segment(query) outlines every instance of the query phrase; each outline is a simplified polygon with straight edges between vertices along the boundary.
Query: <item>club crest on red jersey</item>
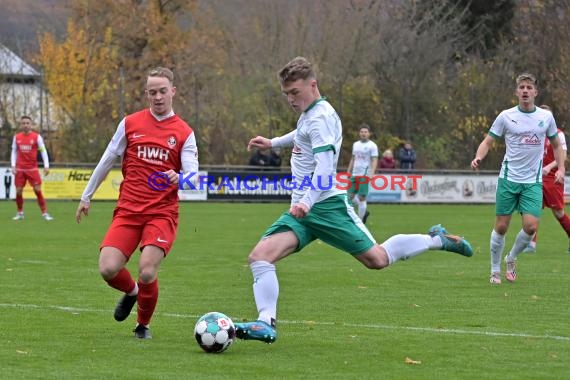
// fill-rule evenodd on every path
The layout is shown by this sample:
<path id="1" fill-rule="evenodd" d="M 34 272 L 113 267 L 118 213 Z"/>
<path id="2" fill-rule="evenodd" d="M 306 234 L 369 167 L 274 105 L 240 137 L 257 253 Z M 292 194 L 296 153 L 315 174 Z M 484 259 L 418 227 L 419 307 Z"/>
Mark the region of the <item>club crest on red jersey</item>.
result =
<path id="1" fill-rule="evenodd" d="M 176 144 L 176 140 L 174 136 L 172 136 L 168 139 L 167 143 L 171 148 L 175 146 Z"/>

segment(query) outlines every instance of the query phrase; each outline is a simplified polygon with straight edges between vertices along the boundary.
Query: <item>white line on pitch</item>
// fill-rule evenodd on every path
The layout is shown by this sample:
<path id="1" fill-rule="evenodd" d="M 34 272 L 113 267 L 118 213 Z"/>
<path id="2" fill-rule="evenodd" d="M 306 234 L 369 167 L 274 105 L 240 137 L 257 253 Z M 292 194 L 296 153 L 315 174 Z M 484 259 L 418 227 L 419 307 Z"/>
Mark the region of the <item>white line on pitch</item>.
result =
<path id="1" fill-rule="evenodd" d="M 570 337 L 566 336 L 550 335 L 537 335 L 525 333 L 514 333 L 486 331 L 456 329 L 438 328 L 388 325 L 378 324 L 362 324 L 343 322 L 337 322 L 285 320 L 279 320 L 279 324 L 298 324 L 328 326 L 333 326 L 335 325 L 348 327 L 367 328 L 385 330 L 400 330 L 426 332 L 444 334 L 471 335 L 475 335 L 499 337 L 513 337 L 570 341 Z M 101 310 L 51 305 L 46 306 L 30 304 L 14 304 L 0 303 L 0 308 L 48 309 L 52 309 L 76 313 L 84 312 L 95 313 L 108 313 L 111 311 L 105 310 Z M 155 314 L 176 318 L 199 318 L 200 315 L 160 312 Z"/>

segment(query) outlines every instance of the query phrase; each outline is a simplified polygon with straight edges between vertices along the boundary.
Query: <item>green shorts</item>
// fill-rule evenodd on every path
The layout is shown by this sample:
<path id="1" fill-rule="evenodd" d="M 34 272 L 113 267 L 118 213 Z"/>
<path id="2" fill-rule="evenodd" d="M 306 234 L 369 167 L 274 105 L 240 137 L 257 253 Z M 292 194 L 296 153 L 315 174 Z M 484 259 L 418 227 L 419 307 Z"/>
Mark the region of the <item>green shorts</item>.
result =
<path id="1" fill-rule="evenodd" d="M 515 210 L 522 214 L 529 214 L 534 216 L 540 218 L 542 210 L 542 183 L 532 183 L 528 184 L 511 182 L 503 178 L 499 178 L 496 194 L 496 215 L 511 215 Z"/>
<path id="2" fill-rule="evenodd" d="M 319 239 L 332 246 L 354 255 L 362 254 L 371 248 L 376 242 L 368 230 L 355 213 L 352 206 L 348 202 L 346 194 L 331 197 L 314 204 L 307 216 L 299 219 L 294 217 L 288 212 L 283 213 L 265 232 L 263 238 L 276 233 L 287 231 L 293 231 L 299 241 L 296 252 L 301 250 L 315 239 Z"/>
<path id="3" fill-rule="evenodd" d="M 361 175 L 359 176 L 350 176 L 351 186 L 347 191 L 350 194 L 356 194 L 365 196 L 368 195 L 369 191 L 369 184 L 367 180 L 366 183 L 363 183 L 363 180 L 369 176 Z M 357 184 L 357 180 L 358 178 L 358 182 Z"/>

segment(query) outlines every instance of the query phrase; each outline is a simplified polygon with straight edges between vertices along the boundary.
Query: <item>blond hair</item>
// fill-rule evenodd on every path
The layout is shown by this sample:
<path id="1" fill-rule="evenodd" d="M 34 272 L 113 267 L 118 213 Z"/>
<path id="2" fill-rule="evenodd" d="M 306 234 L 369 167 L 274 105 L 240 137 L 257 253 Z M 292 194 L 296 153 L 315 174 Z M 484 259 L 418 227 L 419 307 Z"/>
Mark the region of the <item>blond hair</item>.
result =
<path id="1" fill-rule="evenodd" d="M 534 75 L 530 73 L 521 73 L 516 79 L 516 85 L 518 86 L 521 82 L 526 81 L 530 82 L 532 84 L 536 87 L 538 87 L 538 82 L 535 75 Z"/>
<path id="2" fill-rule="evenodd" d="M 279 71 L 278 76 L 281 84 L 283 85 L 289 82 L 294 82 L 300 79 L 304 80 L 309 79 L 316 79 L 316 75 L 311 63 L 305 58 L 300 56 L 295 58 L 288 63 Z"/>
<path id="3" fill-rule="evenodd" d="M 173 83 L 174 76 L 173 72 L 169 69 L 164 67 L 159 66 L 149 70 L 147 78 L 148 77 L 163 77 L 168 79 L 171 84 Z"/>

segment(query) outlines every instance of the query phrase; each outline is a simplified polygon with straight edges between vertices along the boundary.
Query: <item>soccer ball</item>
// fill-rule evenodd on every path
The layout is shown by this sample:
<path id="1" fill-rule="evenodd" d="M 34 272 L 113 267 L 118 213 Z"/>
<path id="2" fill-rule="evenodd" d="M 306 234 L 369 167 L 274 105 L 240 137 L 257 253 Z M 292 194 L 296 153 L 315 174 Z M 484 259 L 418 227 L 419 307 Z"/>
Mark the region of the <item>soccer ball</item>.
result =
<path id="1" fill-rule="evenodd" d="M 231 319 L 223 313 L 217 312 L 209 312 L 198 319 L 194 331 L 195 338 L 200 347 L 207 353 L 221 353 L 230 347 L 236 339 L 236 329 Z"/>

